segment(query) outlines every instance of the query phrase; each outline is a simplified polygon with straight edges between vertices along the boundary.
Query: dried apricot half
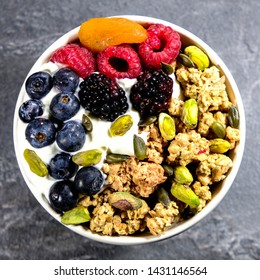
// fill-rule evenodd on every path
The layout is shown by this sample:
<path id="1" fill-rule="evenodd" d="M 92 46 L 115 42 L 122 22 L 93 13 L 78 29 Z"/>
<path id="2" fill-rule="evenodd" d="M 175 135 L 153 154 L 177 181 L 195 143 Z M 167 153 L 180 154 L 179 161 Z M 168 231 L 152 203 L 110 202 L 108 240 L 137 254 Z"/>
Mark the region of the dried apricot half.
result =
<path id="1" fill-rule="evenodd" d="M 141 25 L 131 20 L 124 18 L 93 18 L 81 24 L 78 34 L 79 39 L 82 45 L 94 52 L 98 52 L 102 51 L 108 47 L 118 45 L 125 43 L 131 44 L 132 43 L 140 43 L 144 42 L 147 38 L 147 32 L 145 28 Z"/>

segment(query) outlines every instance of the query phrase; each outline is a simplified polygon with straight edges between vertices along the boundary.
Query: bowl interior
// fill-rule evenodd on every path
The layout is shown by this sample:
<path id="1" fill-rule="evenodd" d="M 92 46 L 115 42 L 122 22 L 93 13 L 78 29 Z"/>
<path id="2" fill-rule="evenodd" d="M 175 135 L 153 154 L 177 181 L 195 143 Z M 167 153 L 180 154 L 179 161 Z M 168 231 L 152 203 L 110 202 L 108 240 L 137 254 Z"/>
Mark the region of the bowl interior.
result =
<path id="1" fill-rule="evenodd" d="M 188 31 L 174 24 L 162 20 L 149 17 L 137 16 L 130 16 L 119 16 L 126 17 L 145 25 L 147 23 L 161 23 L 170 26 L 180 34 L 183 46 L 193 44 L 198 46 L 204 50 L 208 55 L 213 64 L 215 64 L 226 78 L 227 91 L 232 102 L 238 106 L 240 114 L 240 127 L 241 139 L 235 150 L 230 153 L 234 165 L 225 180 L 217 186 L 214 191 L 212 200 L 208 204 L 201 212 L 189 219 L 169 229 L 159 236 L 153 236 L 150 234 L 143 234 L 132 236 L 103 236 L 98 234 L 94 234 L 80 226 L 64 226 L 81 235 L 94 240 L 105 243 L 127 245 L 149 243 L 165 239 L 176 235 L 191 227 L 202 219 L 214 209 L 223 198 L 230 188 L 234 180 L 239 168 L 241 162 L 244 149 L 245 139 L 245 117 L 244 110 L 240 94 L 236 84 L 229 70 L 219 56 L 205 43 L 200 39 Z M 23 101 L 25 93 L 24 84 L 19 94 L 15 111 L 13 128 L 14 144 L 18 163 L 22 174 L 28 186 L 33 194 L 39 202 L 56 220 L 60 221 L 60 217 L 49 205 L 45 190 L 44 192 L 37 184 L 36 178 L 32 178 L 27 166 L 23 158 L 23 152 L 24 148 L 19 140 L 23 137 L 23 133 L 19 124 L 18 110 Z M 77 40 L 77 35 L 79 26 L 64 35 L 52 44 L 39 58 L 30 70 L 27 77 L 38 69 L 43 63 L 47 62 L 54 51 L 61 46 L 73 41 Z"/>

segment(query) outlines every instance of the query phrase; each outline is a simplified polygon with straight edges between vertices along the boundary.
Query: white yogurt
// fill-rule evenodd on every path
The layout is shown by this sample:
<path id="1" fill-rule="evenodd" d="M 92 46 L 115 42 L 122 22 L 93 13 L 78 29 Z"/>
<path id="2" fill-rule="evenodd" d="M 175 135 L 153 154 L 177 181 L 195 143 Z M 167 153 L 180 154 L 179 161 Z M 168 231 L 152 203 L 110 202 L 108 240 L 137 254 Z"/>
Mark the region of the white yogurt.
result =
<path id="1" fill-rule="evenodd" d="M 87 134 L 85 143 L 81 150 L 78 151 L 71 154 L 92 149 L 100 149 L 102 152 L 102 161 L 97 165 L 100 169 L 106 156 L 107 151 L 133 156 L 134 155 L 133 138 L 135 134 L 138 135 L 138 123 L 140 119 L 138 112 L 132 109 L 130 101 L 129 103 L 129 108 L 126 114 L 131 115 L 133 122 L 132 127 L 122 136 L 111 137 L 109 134 L 109 129 L 111 125 L 111 122 L 101 120 L 97 118 L 90 117 L 93 125 L 93 131 Z M 20 151 L 23 151 L 27 148 L 35 151 L 40 158 L 46 163 L 48 164 L 53 156 L 62 151 L 55 142 L 53 144 L 43 148 L 37 149 L 33 148 L 25 138 L 25 130 L 27 125 L 18 119 L 18 126 L 17 124 L 18 134 L 22 136 L 19 142 Z M 46 197 L 48 197 L 49 188 L 55 180 L 49 176 L 43 178 L 39 177 L 30 171 L 27 163 L 23 158 L 24 169 L 26 172 L 27 177 L 37 188 L 41 188 Z M 48 118 L 49 116 L 49 106 L 52 99 L 58 92 L 54 87 L 42 100 L 44 104 L 44 113 L 41 117 Z M 120 79 L 116 82 L 125 90 L 127 98 L 129 99 L 130 90 L 132 86 L 136 81 L 136 79 Z M 49 62 L 42 65 L 38 71 L 47 71 L 53 76 L 60 66 L 51 62 Z M 180 87 L 178 82 L 177 82 L 174 73 L 171 76 L 174 82 L 173 97 L 180 98 Z M 81 122 L 83 114 L 89 114 L 81 107 L 79 111 L 72 119 Z M 147 142 L 147 133 L 142 132 L 139 136 L 142 137 L 145 142 Z M 24 97 L 23 102 L 29 99 L 29 97 L 24 88 Z M 76 97 L 79 90 L 79 86 L 75 93 Z"/>

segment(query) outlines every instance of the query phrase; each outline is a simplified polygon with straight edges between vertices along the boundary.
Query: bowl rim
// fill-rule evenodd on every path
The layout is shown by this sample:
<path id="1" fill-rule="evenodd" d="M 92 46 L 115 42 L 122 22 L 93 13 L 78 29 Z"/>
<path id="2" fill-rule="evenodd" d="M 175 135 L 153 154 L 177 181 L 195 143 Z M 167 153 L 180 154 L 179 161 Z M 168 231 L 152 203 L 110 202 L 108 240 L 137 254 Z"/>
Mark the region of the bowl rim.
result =
<path id="1" fill-rule="evenodd" d="M 61 224 L 67 228 L 80 235 L 89 239 L 103 243 L 118 245 L 133 245 L 144 244 L 161 241 L 175 236 L 189 229 L 202 220 L 216 208 L 223 199 L 231 187 L 238 172 L 242 159 L 245 145 L 246 125 L 244 107 L 240 93 L 235 81 L 230 71 L 220 57 L 203 41 L 195 35 L 187 30 L 177 25 L 167 21 L 153 17 L 136 15 L 117 15 L 116 17 L 124 17 L 137 22 L 144 23 L 150 22 L 153 23 L 161 23 L 170 26 L 181 35 L 187 37 L 195 42 L 207 52 L 211 60 L 216 61 L 218 66 L 220 67 L 229 82 L 234 93 L 237 105 L 239 109 L 240 117 L 240 141 L 235 150 L 233 166 L 229 174 L 225 179 L 223 185 L 218 193 L 207 205 L 203 210 L 191 218 L 167 230 L 160 235 L 138 236 L 105 236 L 97 234 L 78 226 L 65 225 L 61 223 L 60 215 L 51 209 L 47 201 L 36 190 L 33 185 L 24 172 L 20 152 L 16 143 L 17 143 L 19 136 L 17 132 L 18 118 L 18 110 L 22 102 L 24 96 L 23 91 L 27 77 L 37 70 L 38 67 L 49 59 L 50 55 L 59 47 L 77 39 L 78 38 L 77 34 L 79 29 L 79 26 L 64 34 L 49 46 L 40 56 L 33 65 L 27 75 L 20 90 L 16 103 L 13 124 L 13 137 L 15 153 L 18 164 L 23 177 L 27 185 L 34 196 L 46 211 Z"/>

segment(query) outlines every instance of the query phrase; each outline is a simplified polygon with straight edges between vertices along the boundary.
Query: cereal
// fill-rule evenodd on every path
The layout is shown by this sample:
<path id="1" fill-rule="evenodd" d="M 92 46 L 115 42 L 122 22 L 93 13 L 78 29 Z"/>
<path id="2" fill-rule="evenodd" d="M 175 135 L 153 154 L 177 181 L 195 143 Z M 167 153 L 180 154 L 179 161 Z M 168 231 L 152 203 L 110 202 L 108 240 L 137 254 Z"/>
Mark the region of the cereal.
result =
<path id="1" fill-rule="evenodd" d="M 194 130 L 190 130 L 186 133 L 178 133 L 175 138 L 170 144 L 168 149 L 169 153 L 168 159 L 167 157 L 168 162 L 172 164 L 177 162 L 181 165 L 185 166 L 193 161 L 201 161 L 207 158 L 209 151 L 209 141 Z"/>
<path id="2" fill-rule="evenodd" d="M 174 223 L 178 222 L 180 219 L 178 208 L 177 204 L 174 202 L 172 202 L 166 207 L 160 203 L 157 203 L 154 208 L 154 209 L 149 212 L 149 213 L 151 217 L 146 218 L 147 226 L 152 234 L 155 235 L 163 233 L 166 229 L 166 228 L 171 226 Z"/>
<path id="3" fill-rule="evenodd" d="M 213 67 L 207 68 L 203 71 L 193 68 L 181 68 L 176 71 L 177 78 L 179 82 L 180 82 L 184 89 L 184 95 L 189 98 L 193 98 L 197 100 L 200 112 L 204 113 L 208 111 L 222 110 L 227 111 L 231 105 L 226 90 L 225 81 L 225 77 L 220 75 L 219 69 L 215 66 L 211 66 Z"/>
<path id="4" fill-rule="evenodd" d="M 133 156 L 129 161 L 121 163 L 115 164 L 109 164 L 107 171 L 106 169 L 108 175 L 107 179 L 110 187 L 118 191 L 127 191 L 131 192 L 132 189 L 143 197 L 148 197 L 152 193 L 153 193 L 159 184 L 163 183 L 167 179 L 164 175 L 164 170 L 162 166 L 156 163 L 139 161 Z"/>
<path id="5" fill-rule="evenodd" d="M 228 156 L 221 154 L 217 154 L 213 153 L 215 154 L 210 154 L 206 159 L 200 162 L 196 171 L 198 179 L 201 183 L 202 185 L 206 186 L 222 180 L 226 177 L 226 174 L 228 171 L 232 166 L 232 161 Z"/>

